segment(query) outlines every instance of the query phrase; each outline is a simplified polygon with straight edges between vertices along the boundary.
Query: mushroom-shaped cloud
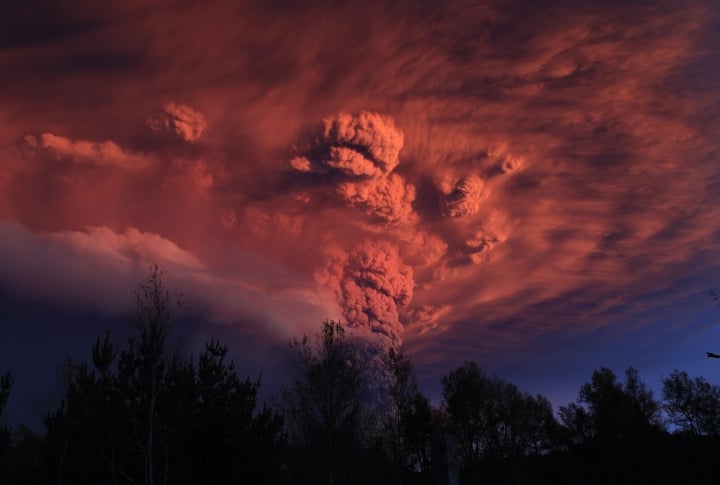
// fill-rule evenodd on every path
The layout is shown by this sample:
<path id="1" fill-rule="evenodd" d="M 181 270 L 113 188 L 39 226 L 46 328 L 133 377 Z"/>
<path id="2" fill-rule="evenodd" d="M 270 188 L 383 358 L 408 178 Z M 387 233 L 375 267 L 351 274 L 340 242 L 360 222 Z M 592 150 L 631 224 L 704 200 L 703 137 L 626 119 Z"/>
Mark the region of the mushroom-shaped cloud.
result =
<path id="1" fill-rule="evenodd" d="M 292 159 L 290 163 L 295 170 L 306 172 L 335 172 L 355 178 L 369 178 L 385 176 L 399 164 L 398 156 L 404 142 L 404 137 L 391 118 L 372 112 L 363 111 L 355 116 L 344 112 L 332 117 L 325 118 L 321 132 L 317 137 L 308 151 Z"/>

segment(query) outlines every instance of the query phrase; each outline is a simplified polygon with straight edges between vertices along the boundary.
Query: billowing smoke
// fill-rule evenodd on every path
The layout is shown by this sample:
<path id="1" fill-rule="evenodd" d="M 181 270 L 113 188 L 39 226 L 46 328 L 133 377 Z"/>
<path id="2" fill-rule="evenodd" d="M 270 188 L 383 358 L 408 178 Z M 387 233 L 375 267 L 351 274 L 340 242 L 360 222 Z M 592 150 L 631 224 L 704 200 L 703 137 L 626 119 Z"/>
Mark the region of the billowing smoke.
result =
<path id="1" fill-rule="evenodd" d="M 395 172 L 404 140 L 403 134 L 390 117 L 376 113 L 363 111 L 356 115 L 342 113 L 326 118 L 316 132 L 309 136 L 290 163 L 295 172 L 302 172 L 319 184 L 326 184 L 341 201 L 366 216 L 362 224 L 354 224 L 353 229 L 373 234 L 372 239 L 344 248 L 338 239 L 334 248 L 325 251 L 325 264 L 314 272 L 317 284 L 332 290 L 342 310 L 342 316 L 349 326 L 370 337 L 377 334 L 384 343 L 400 344 L 404 329 L 400 320 L 426 327 L 439 328 L 438 319 L 449 309 L 425 305 L 421 310 L 408 308 L 417 278 L 419 290 L 427 290 L 433 282 L 445 280 L 451 273 L 448 265 L 478 264 L 486 260 L 493 247 L 505 240 L 505 234 L 498 232 L 495 221 L 485 220 L 479 229 L 475 219 L 490 191 L 476 169 L 457 165 L 436 171 L 435 183 L 443 215 L 456 220 L 453 227 L 466 235 L 459 238 L 443 236 L 442 229 L 427 223 L 413 206 L 418 194 L 414 185 Z M 503 145 L 487 153 L 498 165 L 503 162 L 502 172 L 510 172 L 518 167 Z M 377 241 L 377 233 L 384 232 L 390 239 Z"/>
<path id="2" fill-rule="evenodd" d="M 403 242 L 403 253 L 405 261 L 417 268 L 426 268 L 437 264 L 446 254 L 448 247 L 447 242 L 440 237 L 432 233 L 425 231 L 416 229 L 415 231 L 403 234 L 401 237 Z"/>
<path id="3" fill-rule="evenodd" d="M 361 112 L 358 116 L 354 117 L 347 113 L 342 113 L 333 119 L 326 119 L 324 123 L 325 127 L 324 136 L 327 141 L 350 149 L 367 156 L 373 161 L 381 172 L 385 174 L 393 170 L 399 163 L 398 156 L 404 142 L 403 134 L 395 125 L 392 119 L 375 113 L 367 112 Z"/>
<path id="4" fill-rule="evenodd" d="M 164 105 L 162 113 L 148 120 L 149 125 L 154 131 L 162 132 L 189 142 L 194 142 L 199 140 L 207 128 L 207 124 L 203 115 L 189 106 L 170 102 Z"/>
<path id="5" fill-rule="evenodd" d="M 355 116 L 348 113 L 342 113 L 324 120 L 321 131 L 315 137 L 305 151 L 290 161 L 291 167 L 300 172 L 317 173 L 331 173 L 336 175 L 332 182 L 337 184 L 336 191 L 341 199 L 371 216 L 388 224 L 407 223 L 413 220 L 412 204 L 415 199 L 415 187 L 393 171 L 399 164 L 399 154 L 404 142 L 404 137 L 391 118 L 376 113 L 364 111 Z"/>
<path id="6" fill-rule="evenodd" d="M 416 195 L 415 187 L 393 171 L 398 165 L 400 151 L 403 145 L 403 135 L 391 118 L 375 113 L 363 111 L 356 115 L 344 113 L 324 119 L 322 127 L 305 150 L 289 162 L 297 172 L 334 175 L 325 179 L 327 184 L 333 184 L 338 197 L 352 207 L 385 224 L 412 224 L 416 219 L 412 205 Z M 401 261 L 397 246 L 385 241 L 366 240 L 347 249 L 336 247 L 326 252 L 325 265 L 314 272 L 317 283 L 333 290 L 342 309 L 343 317 L 351 328 L 366 329 L 372 334 L 378 334 L 397 344 L 401 342 L 403 330 L 398 314 L 411 301 L 414 285 L 412 268 Z"/>
<path id="7" fill-rule="evenodd" d="M 325 266 L 316 270 L 315 277 L 317 283 L 331 289 L 342 307 L 343 317 L 350 328 L 363 328 L 386 337 L 393 343 L 399 345 L 402 339 L 403 327 L 399 320 L 399 312 L 408 305 L 412 297 L 414 284 L 412 268 L 402 262 L 396 246 L 388 242 L 365 240 L 346 251 L 337 247 L 327 253 Z"/>
<path id="8" fill-rule="evenodd" d="M 351 328 L 368 330 L 365 334 L 382 336 L 384 341 L 396 344 L 401 342 L 403 331 L 399 318 L 401 312 L 412 321 L 435 322 L 446 309 L 435 311 L 426 306 L 423 312 L 405 308 L 410 302 L 415 284 L 412 264 L 424 288 L 429 282 L 444 279 L 448 242 L 425 225 L 413 206 L 417 193 L 415 187 L 394 171 L 399 163 L 399 154 L 404 142 L 403 134 L 390 117 L 370 112 L 361 112 L 356 115 L 345 113 L 325 118 L 320 128 L 306 140 L 305 145 L 289 163 L 292 168 L 309 176 L 316 175 L 318 183 L 331 185 L 338 198 L 369 217 L 369 222 L 400 229 L 395 235 L 398 245 L 387 241 L 367 240 L 348 248 L 338 246 L 326 251 L 325 264 L 314 272 L 317 283 L 332 290 L 342 310 L 342 316 Z M 476 215 L 488 193 L 484 180 L 478 175 L 453 168 L 436 179 L 443 214 L 452 218 L 462 218 Z M 490 249 L 504 239 L 502 235 L 475 229 L 459 249 L 461 262 L 477 264 L 485 260 Z M 507 158 L 504 149 L 491 155 L 496 158 Z M 364 225 L 363 230 L 375 231 L 371 225 Z"/>
<path id="9" fill-rule="evenodd" d="M 354 183 L 343 183 L 338 186 L 337 191 L 343 199 L 367 213 L 389 223 L 402 222 L 407 222 L 411 220 L 413 215 L 412 203 L 415 199 L 415 190 L 414 186 L 405 182 L 401 176 L 393 173 L 387 177 Z"/>
<path id="10" fill-rule="evenodd" d="M 484 183 L 482 179 L 475 175 L 472 175 L 463 177 L 455 183 L 450 182 L 446 180 L 440 184 L 440 189 L 444 196 L 444 210 L 445 214 L 451 217 L 465 217 L 473 215 L 479 211 L 481 202 L 484 197 Z"/>
<path id="11" fill-rule="evenodd" d="M 394 169 L 399 163 L 398 155 L 403 146 L 404 137 L 391 118 L 376 113 L 363 111 L 356 116 L 344 112 L 324 120 L 322 130 L 317 136 L 307 153 L 294 158 L 290 163 L 296 170 L 321 173 L 332 171 L 352 177 L 371 178 L 386 175 Z"/>

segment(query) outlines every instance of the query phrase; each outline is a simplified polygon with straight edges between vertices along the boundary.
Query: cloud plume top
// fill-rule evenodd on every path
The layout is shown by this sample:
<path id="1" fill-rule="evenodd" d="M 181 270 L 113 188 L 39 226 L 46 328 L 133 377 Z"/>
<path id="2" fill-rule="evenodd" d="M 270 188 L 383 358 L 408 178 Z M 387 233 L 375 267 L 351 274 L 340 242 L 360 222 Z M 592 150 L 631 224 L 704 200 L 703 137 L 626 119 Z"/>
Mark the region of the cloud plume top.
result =
<path id="1" fill-rule="evenodd" d="M 296 170 L 321 172 L 334 171 L 350 177 L 361 178 L 376 178 L 389 174 L 399 164 L 399 154 L 404 142 L 404 137 L 391 118 L 374 112 L 362 111 L 355 115 L 345 112 L 324 119 L 320 133 L 314 134 L 308 154 L 293 158 L 291 164 Z"/>

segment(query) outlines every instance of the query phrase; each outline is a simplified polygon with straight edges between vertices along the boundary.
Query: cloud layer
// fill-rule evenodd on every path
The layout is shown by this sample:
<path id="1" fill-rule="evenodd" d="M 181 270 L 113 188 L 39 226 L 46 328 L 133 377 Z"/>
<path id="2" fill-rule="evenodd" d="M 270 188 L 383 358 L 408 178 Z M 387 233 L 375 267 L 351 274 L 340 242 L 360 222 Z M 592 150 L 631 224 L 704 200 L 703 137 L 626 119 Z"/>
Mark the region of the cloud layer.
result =
<path id="1" fill-rule="evenodd" d="M 17 8 L 0 21 L 0 53 L 0 181 L 0 243 L 12 257 L 0 265 L 0 284 L 15 291 L 116 308 L 102 274 L 123 275 L 156 261 L 183 275 L 177 282 L 186 294 L 194 290 L 221 321 L 238 322 L 281 339 L 324 318 L 343 317 L 353 326 L 396 343 L 404 341 L 425 365 L 529 346 L 551 334 L 586 334 L 638 315 L 652 294 L 683 295 L 699 290 L 697 255 L 705 257 L 705 267 L 718 268 L 719 160 L 720 69 L 714 61 L 719 40 L 717 5 L 711 1 L 634 3 L 468 2 L 285 2 L 282 9 L 249 2 L 151 5 L 142 1 L 83 9 L 74 1 L 38 3 L 36 12 Z M 15 260 L 51 268 L 56 286 L 27 282 Z"/>

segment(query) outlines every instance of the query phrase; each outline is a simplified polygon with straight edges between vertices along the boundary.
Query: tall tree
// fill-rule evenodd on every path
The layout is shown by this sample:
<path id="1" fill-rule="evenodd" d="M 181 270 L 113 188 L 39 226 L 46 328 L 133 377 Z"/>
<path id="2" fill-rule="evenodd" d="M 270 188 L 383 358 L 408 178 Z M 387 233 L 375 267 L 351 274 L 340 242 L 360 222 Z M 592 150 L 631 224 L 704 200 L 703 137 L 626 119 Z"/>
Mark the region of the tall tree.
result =
<path id="1" fill-rule="evenodd" d="M 625 371 L 625 381 L 623 386 L 623 390 L 629 402 L 629 408 L 631 432 L 634 436 L 640 435 L 649 430 L 656 430 L 661 428 L 660 406 L 659 402 L 654 399 L 652 390 L 648 389 L 644 382 L 641 380 L 637 369 L 630 367 Z"/>
<path id="2" fill-rule="evenodd" d="M 659 404 L 654 399 L 652 393 L 640 379 L 637 370 L 631 367 L 626 370 L 625 383 L 620 382 L 612 370 L 602 367 L 593 372 L 591 380 L 582 385 L 579 394 L 578 403 L 571 407 L 566 407 L 561 410 L 561 415 L 572 436 L 574 441 L 590 436 L 599 442 L 609 444 L 620 441 L 639 439 L 660 429 Z"/>
<path id="3" fill-rule="evenodd" d="M 510 458 L 517 459 L 526 455 L 543 453 L 553 448 L 553 439 L 557 425 L 549 401 L 542 396 L 533 396 L 521 391 L 513 384 L 498 378 L 488 376 L 473 362 L 467 362 L 444 377 L 442 381 L 444 402 L 450 421 L 450 429 L 458 438 L 461 466 L 472 474 L 478 474 L 483 461 L 489 460 L 502 461 Z"/>
<path id="4" fill-rule="evenodd" d="M 428 399 L 420 393 L 414 373 L 411 359 L 397 348 L 390 347 L 383 356 L 387 381 L 387 409 L 383 420 L 382 435 L 386 450 L 397 474 L 396 480 L 401 483 L 403 474 L 411 470 L 418 470 L 428 471 L 429 465 L 428 455 L 434 430 L 431 407 Z"/>
<path id="5" fill-rule="evenodd" d="M 545 396 L 538 394 L 534 396 L 523 392 L 521 407 L 522 411 L 516 418 L 519 422 L 516 426 L 517 444 L 518 448 L 517 454 L 541 455 L 557 448 L 558 444 L 558 436 L 560 432 L 560 426 L 555 417 L 551 403 Z"/>
<path id="6" fill-rule="evenodd" d="M 228 351 L 227 345 L 211 340 L 199 358 L 197 369 L 195 407 L 193 411 L 192 430 L 193 452 L 196 462 L 192 473 L 196 483 L 271 483 L 278 479 L 280 455 L 284 440 L 282 433 L 282 420 L 279 415 L 264 407 L 255 415 L 257 393 L 261 381 L 239 380 L 233 360 L 227 359 Z"/>
<path id="7" fill-rule="evenodd" d="M 161 280 L 162 274 L 155 265 L 151 270 L 146 282 L 136 294 L 136 322 L 139 329 L 139 339 L 131 338 L 127 348 L 120 354 L 119 368 L 120 386 L 136 403 L 129 417 L 133 440 L 143 460 L 143 481 L 145 485 L 153 485 L 159 477 L 163 482 L 167 481 L 167 470 L 157 471 L 158 454 L 166 452 L 166 443 L 160 443 L 167 437 L 162 435 L 163 427 L 161 423 L 164 417 L 158 407 L 171 356 L 167 344 L 167 338 L 171 321 L 171 306 L 169 293 L 164 287 Z M 162 462 L 167 463 L 168 456 L 164 456 Z"/>
<path id="8" fill-rule="evenodd" d="M 53 452 L 55 482 L 151 485 L 173 483 L 272 483 L 272 474 L 263 471 L 278 469 L 282 439 L 282 422 L 277 414 L 266 408 L 256 410 L 256 399 L 259 382 L 242 381 L 238 378 L 234 363 L 227 359 L 228 348 L 211 340 L 195 365 L 192 358 L 170 349 L 168 342 L 172 306 L 169 294 L 163 287 L 160 272 L 153 266 L 146 282 L 136 296 L 137 333 L 121 348 L 115 346 L 108 335 L 97 341 L 92 351 L 92 365 L 69 361 L 66 367 L 66 391 L 62 403 L 46 417 L 47 438 Z"/>
<path id="9" fill-rule="evenodd" d="M 587 409 L 582 405 L 578 403 L 570 403 L 565 406 L 560 406 L 558 412 L 563 429 L 563 440 L 566 446 L 570 446 L 579 445 L 589 440 L 593 437 L 593 429 L 591 416 Z"/>
<path id="10" fill-rule="evenodd" d="M 475 362 L 466 362 L 461 366 L 442 378 L 442 382 L 444 403 L 450 420 L 451 428 L 458 438 L 461 466 L 473 469 L 479 468 L 481 459 L 486 451 L 492 446 L 489 434 L 490 421 L 495 418 L 492 402 L 493 387 L 490 379 Z"/>
<path id="11" fill-rule="evenodd" d="M 172 305 L 169 293 L 163 284 L 162 273 L 157 266 L 152 266 L 144 283 L 135 294 L 134 321 L 137 333 L 129 339 L 126 348 L 117 349 L 107 334 L 96 342 L 92 350 L 92 365 L 68 361 L 65 368 L 66 392 L 61 405 L 47 416 L 48 439 L 55 453 L 56 482 L 60 483 L 65 475 L 81 480 L 151 485 L 168 482 L 170 475 L 171 449 L 168 432 L 172 428 L 166 406 L 167 378 L 173 356 L 168 346 L 167 338 L 172 319 Z"/>
<path id="12" fill-rule="evenodd" d="M 662 379 L 664 408 L 672 424 L 682 431 L 697 435 L 703 435 L 716 436 L 720 435 L 720 387 L 709 383 L 704 377 L 691 378 L 687 372 L 675 369 L 670 376 Z"/>
<path id="13" fill-rule="evenodd" d="M 358 444 L 362 414 L 362 384 L 360 364 L 355 348 L 349 340 L 341 323 L 334 321 L 324 321 L 313 343 L 305 335 L 302 340 L 293 339 L 290 344 L 296 359 L 295 373 L 291 385 L 280 392 L 292 438 L 307 450 L 313 450 L 322 457 L 326 482 L 331 485 L 335 482 L 336 477 L 353 446 Z"/>

